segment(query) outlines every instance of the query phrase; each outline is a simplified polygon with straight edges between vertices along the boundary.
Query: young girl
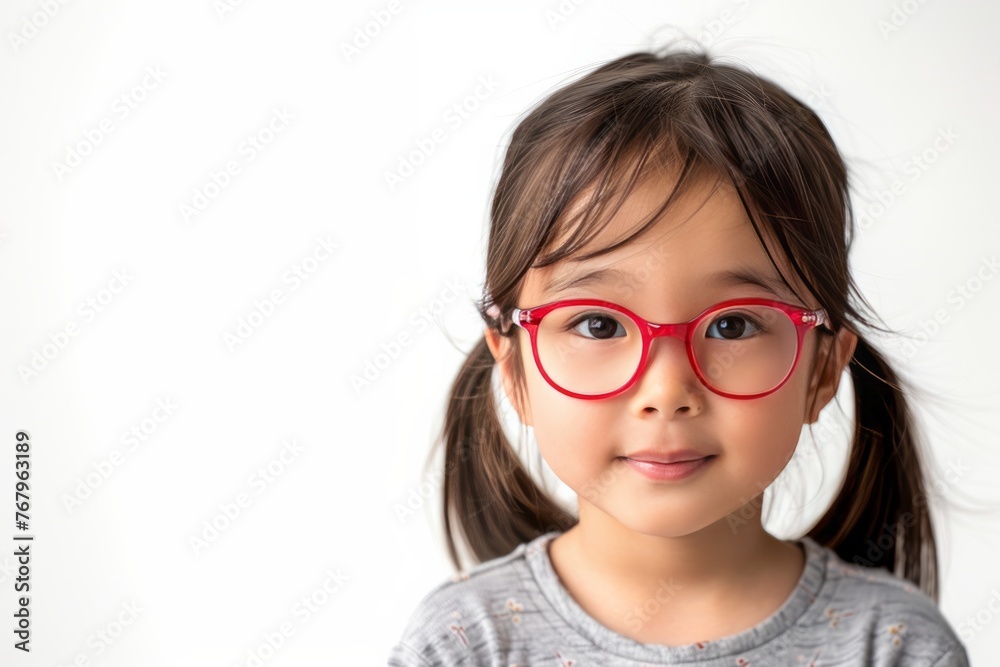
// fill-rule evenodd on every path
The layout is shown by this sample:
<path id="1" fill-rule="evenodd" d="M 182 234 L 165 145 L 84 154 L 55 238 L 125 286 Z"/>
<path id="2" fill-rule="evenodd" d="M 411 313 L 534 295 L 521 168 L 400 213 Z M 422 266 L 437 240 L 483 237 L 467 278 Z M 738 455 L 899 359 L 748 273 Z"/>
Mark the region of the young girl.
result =
<path id="1" fill-rule="evenodd" d="M 936 553 L 918 442 L 898 376 L 861 330 L 874 327 L 855 304 L 864 302 L 847 269 L 852 221 L 845 165 L 825 126 L 814 112 L 773 82 L 698 52 L 627 54 L 553 93 L 521 121 L 511 138 L 492 204 L 484 299 L 479 304 L 487 329 L 454 381 L 446 413 L 444 515 L 451 558 L 461 568 L 453 538 L 462 537 L 479 564 L 425 595 L 391 656 L 389 665 L 917 665 L 938 667 L 968 665 L 965 649 L 937 607 Z M 781 541 L 762 528 L 761 495 L 791 459 L 804 424 L 813 424 L 836 393 L 845 367 L 853 382 L 856 424 L 843 488 L 821 520 L 801 540 Z M 571 515 L 537 485 L 504 435 L 491 389 L 494 369 L 522 423 L 531 427 L 547 466 L 577 495 L 578 516 Z"/>

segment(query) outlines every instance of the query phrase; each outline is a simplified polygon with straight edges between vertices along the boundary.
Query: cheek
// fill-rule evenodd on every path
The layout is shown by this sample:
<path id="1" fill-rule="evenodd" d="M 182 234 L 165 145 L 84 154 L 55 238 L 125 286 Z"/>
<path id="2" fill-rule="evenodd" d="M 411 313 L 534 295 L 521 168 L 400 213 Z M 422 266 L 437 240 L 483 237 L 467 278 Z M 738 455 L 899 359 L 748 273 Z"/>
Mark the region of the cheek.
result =
<path id="1" fill-rule="evenodd" d="M 718 423 L 724 425 L 726 433 L 722 441 L 729 443 L 729 447 L 735 449 L 748 468 L 747 473 L 753 472 L 758 476 L 768 476 L 775 473 L 787 463 L 795 451 L 803 426 L 803 418 L 805 407 L 806 375 L 797 372 L 777 391 L 761 398 L 743 402 L 730 402 L 718 408 L 722 411 Z"/>
<path id="2" fill-rule="evenodd" d="M 737 409 L 720 416 L 726 425 L 724 433 L 718 434 L 727 464 L 720 473 L 724 479 L 719 483 L 741 498 L 741 503 L 756 496 L 771 484 L 788 465 L 796 449 L 801 428 L 779 404 L 769 406 L 763 405 L 749 409 Z"/>
<path id="3" fill-rule="evenodd" d="M 542 376 L 529 357 L 530 366 L 525 368 L 527 388 L 532 416 L 534 435 L 543 458 L 556 475 L 565 483 L 575 489 L 600 472 L 614 456 L 614 442 L 612 430 L 613 415 L 611 402 L 579 400 L 565 395 L 552 388 Z"/>
<path id="4" fill-rule="evenodd" d="M 781 437 L 783 441 L 789 437 L 796 439 L 804 423 L 809 388 L 811 349 L 808 344 L 803 347 L 800 358 L 792 374 L 778 390 L 767 396 L 757 399 L 746 401 L 748 409 L 743 420 L 745 424 L 755 430 L 772 429 L 776 438 Z"/>

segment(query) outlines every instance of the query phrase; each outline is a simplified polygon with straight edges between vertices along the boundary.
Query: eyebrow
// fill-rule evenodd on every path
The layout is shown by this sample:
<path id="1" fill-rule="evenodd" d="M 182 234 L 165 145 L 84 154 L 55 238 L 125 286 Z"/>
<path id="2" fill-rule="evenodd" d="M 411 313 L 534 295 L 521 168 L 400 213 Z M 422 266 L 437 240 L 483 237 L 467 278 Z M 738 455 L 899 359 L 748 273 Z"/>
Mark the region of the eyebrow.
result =
<path id="1" fill-rule="evenodd" d="M 750 285 L 764 289 L 777 298 L 786 299 L 793 296 L 782 282 L 768 274 L 753 267 L 740 267 L 735 269 L 720 271 L 708 277 L 707 282 L 710 286 L 725 287 L 734 287 Z M 586 272 L 579 275 L 552 279 L 544 286 L 544 290 L 554 295 L 570 289 L 587 285 L 605 283 L 611 280 L 616 280 L 632 287 L 636 284 L 632 274 L 618 269 L 606 268 Z"/>
<path id="2" fill-rule="evenodd" d="M 598 283 L 605 283 L 611 280 L 616 280 L 631 286 L 635 285 L 632 275 L 620 269 L 608 268 L 594 270 L 578 275 L 552 279 L 543 287 L 544 291 L 555 294 L 577 287 Z"/>
<path id="3" fill-rule="evenodd" d="M 721 271 L 710 277 L 710 282 L 716 285 L 726 287 L 733 287 L 745 285 L 757 286 L 769 292 L 774 296 L 782 299 L 795 298 L 789 288 L 779 279 L 772 276 L 767 272 L 761 271 L 753 267 L 741 267 L 733 270 Z"/>

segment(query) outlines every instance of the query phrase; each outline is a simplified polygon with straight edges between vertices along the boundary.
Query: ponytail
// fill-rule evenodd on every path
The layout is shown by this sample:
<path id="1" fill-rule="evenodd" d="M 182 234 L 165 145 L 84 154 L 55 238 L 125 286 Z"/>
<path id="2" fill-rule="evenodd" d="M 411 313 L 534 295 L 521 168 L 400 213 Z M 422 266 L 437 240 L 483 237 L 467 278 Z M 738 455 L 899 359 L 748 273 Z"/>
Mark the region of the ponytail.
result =
<path id="1" fill-rule="evenodd" d="M 809 533 L 814 540 L 831 548 L 844 560 L 855 565 L 882 568 L 909 581 L 936 602 L 938 590 L 936 550 L 915 426 L 899 378 L 883 355 L 859 336 L 849 368 L 853 380 L 856 423 L 844 485 L 831 507 Z"/>
<path id="2" fill-rule="evenodd" d="M 481 562 L 508 554 L 518 545 L 551 530 L 566 530 L 576 522 L 575 518 L 557 505 L 532 479 L 516 454 L 503 431 L 492 389 L 492 377 L 495 361 L 484 337 L 477 343 L 460 369 L 450 389 L 442 437 L 445 448 L 445 468 L 443 497 L 444 525 L 449 554 L 456 568 L 462 569 L 454 539 L 460 531 L 476 560 Z M 452 513 L 457 521 L 458 532 L 452 528 Z"/>

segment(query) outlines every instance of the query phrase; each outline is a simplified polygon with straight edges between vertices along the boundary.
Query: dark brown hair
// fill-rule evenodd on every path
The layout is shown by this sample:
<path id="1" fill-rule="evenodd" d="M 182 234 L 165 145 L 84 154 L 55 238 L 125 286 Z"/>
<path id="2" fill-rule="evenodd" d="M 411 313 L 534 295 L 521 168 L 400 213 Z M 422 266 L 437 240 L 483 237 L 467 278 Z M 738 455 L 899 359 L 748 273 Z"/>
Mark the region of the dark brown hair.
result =
<path id="1" fill-rule="evenodd" d="M 502 330 L 493 304 L 505 318 L 516 305 L 525 272 L 569 258 L 584 259 L 609 252 L 643 233 L 699 175 L 710 173 L 732 182 L 760 240 L 771 239 L 801 281 L 827 312 L 834 332 L 845 326 L 859 337 L 849 368 L 855 396 L 855 424 L 845 481 L 833 505 L 807 534 L 848 562 L 883 568 L 908 580 L 937 601 L 937 558 L 916 431 L 901 381 L 881 351 L 860 334 L 862 326 L 881 331 L 861 310 L 872 312 L 851 277 L 847 261 L 853 233 L 847 169 L 825 125 L 814 111 L 772 81 L 698 51 L 666 49 L 659 53 L 639 52 L 616 58 L 555 91 L 527 113 L 513 131 L 492 199 L 484 296 L 477 305 L 486 325 L 511 338 L 517 353 L 517 329 Z M 460 533 L 479 562 L 498 557 L 545 532 L 569 529 L 577 520 L 542 490 L 525 469 L 502 429 L 491 382 L 495 362 L 484 337 L 473 347 L 450 388 L 442 437 L 445 450 L 444 523 L 451 560 L 461 568 L 454 540 Z M 625 239 L 581 257 L 574 255 L 593 237 L 642 178 L 663 167 L 680 177 L 661 209 Z M 515 354 L 504 360 L 515 382 L 515 401 L 523 400 L 524 371 Z M 585 192 L 589 203 L 567 220 L 567 210 Z"/>

